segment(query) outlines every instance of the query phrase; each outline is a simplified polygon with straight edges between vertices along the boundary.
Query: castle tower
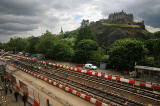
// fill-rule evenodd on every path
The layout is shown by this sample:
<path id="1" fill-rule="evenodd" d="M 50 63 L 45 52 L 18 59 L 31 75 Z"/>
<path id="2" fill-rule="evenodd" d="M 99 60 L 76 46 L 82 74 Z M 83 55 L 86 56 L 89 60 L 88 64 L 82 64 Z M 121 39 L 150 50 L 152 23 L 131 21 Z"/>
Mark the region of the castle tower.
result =
<path id="1" fill-rule="evenodd" d="M 116 24 L 134 24 L 134 20 L 133 22 L 134 18 L 133 20 L 133 14 L 128 14 L 122 10 L 121 12 L 115 12 L 117 13 L 113 12 L 115 13 L 109 15 L 109 17 L 108 22 Z"/>

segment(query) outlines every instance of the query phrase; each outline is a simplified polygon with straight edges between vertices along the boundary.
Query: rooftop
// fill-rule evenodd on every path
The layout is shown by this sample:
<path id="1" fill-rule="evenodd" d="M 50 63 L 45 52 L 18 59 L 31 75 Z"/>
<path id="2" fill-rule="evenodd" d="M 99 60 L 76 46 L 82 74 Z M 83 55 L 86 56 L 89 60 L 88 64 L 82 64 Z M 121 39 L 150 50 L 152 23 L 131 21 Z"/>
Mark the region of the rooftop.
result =
<path id="1" fill-rule="evenodd" d="M 160 72 L 160 68 L 154 67 L 143 66 L 139 66 L 137 65 L 136 64 L 135 69 L 139 69 L 152 71 L 156 71 Z"/>

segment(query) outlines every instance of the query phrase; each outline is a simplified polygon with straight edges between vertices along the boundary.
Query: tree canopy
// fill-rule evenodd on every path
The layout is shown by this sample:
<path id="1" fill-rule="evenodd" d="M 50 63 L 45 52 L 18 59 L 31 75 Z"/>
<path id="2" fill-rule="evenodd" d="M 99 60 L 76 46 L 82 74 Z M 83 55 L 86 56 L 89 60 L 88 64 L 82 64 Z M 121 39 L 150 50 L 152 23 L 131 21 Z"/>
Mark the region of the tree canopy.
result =
<path id="1" fill-rule="evenodd" d="M 98 47 L 98 46 L 97 42 L 89 39 L 83 39 L 85 40 L 81 40 L 76 46 L 74 59 L 76 62 L 85 63 L 90 60 L 91 60 L 92 53 L 96 51 Z"/>
<path id="2" fill-rule="evenodd" d="M 158 31 L 154 33 L 155 38 L 160 38 L 160 31 Z"/>
<path id="3" fill-rule="evenodd" d="M 121 39 L 123 40 L 118 40 L 114 43 L 113 44 L 109 51 L 109 56 L 110 56 L 109 60 L 111 63 L 113 68 L 115 69 L 122 70 L 126 70 L 133 69 L 134 66 L 137 61 L 137 63 L 143 60 L 147 52 L 147 49 L 145 48 L 143 43 L 142 42 L 135 39 Z"/>
<path id="4" fill-rule="evenodd" d="M 18 38 L 11 38 L 9 42 L 8 42 L 6 46 L 7 48 L 6 47 L 7 50 L 16 51 L 26 51 L 29 43 L 28 43 L 26 39 Z"/>
<path id="5" fill-rule="evenodd" d="M 88 39 L 95 40 L 95 36 L 91 30 L 91 29 L 89 25 L 89 20 L 84 20 L 81 22 L 81 26 L 78 32 L 76 42 L 77 43 L 82 40 L 84 39 Z"/>
<path id="6" fill-rule="evenodd" d="M 156 63 L 156 67 L 157 65 L 160 66 L 160 52 L 159 54 L 160 48 L 160 39 L 158 39 L 154 44 L 153 48 L 154 54 L 154 58 Z"/>

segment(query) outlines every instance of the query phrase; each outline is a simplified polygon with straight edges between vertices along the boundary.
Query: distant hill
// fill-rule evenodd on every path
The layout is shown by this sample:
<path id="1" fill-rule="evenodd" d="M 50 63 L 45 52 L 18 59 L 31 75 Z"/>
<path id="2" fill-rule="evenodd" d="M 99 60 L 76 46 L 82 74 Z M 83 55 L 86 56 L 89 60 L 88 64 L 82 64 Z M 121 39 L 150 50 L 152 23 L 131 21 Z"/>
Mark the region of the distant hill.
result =
<path id="1" fill-rule="evenodd" d="M 97 40 L 97 41 L 100 45 L 109 46 L 115 41 L 119 39 L 126 38 L 135 38 L 141 40 L 146 40 L 153 37 L 153 34 L 144 29 L 143 30 L 140 26 L 136 25 L 120 24 L 114 24 L 106 23 L 98 21 L 99 22 L 92 22 L 90 25 L 91 29 L 96 36 Z"/>
<path id="2" fill-rule="evenodd" d="M 147 30 L 143 29 L 138 25 L 119 24 L 115 24 L 107 23 L 98 21 L 96 22 L 92 22 L 90 25 L 91 29 L 96 36 L 97 40 L 97 43 L 98 41 L 99 45 L 110 46 L 114 41 L 125 38 L 135 38 L 141 40 L 145 40 L 149 39 L 153 37 L 153 33 L 148 32 Z M 63 34 L 59 34 L 59 38 L 76 38 L 76 37 L 78 33 L 79 28 L 78 28 L 75 30 L 66 32 Z"/>

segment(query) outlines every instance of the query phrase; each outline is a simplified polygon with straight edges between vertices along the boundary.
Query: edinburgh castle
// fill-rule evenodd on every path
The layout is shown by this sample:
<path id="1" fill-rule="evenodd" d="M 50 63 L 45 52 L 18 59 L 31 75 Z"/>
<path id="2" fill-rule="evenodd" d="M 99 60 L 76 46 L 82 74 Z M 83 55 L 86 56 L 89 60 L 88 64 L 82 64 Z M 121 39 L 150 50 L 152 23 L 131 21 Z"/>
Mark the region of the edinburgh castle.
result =
<path id="1" fill-rule="evenodd" d="M 133 14 L 128 14 L 122 10 L 122 11 L 117 13 L 113 13 L 109 14 L 108 19 L 102 19 L 99 21 L 97 22 L 105 22 L 113 24 L 123 24 L 134 25 L 138 25 L 141 27 L 139 28 L 145 29 L 144 21 L 140 22 L 134 22 L 134 19 Z"/>
<path id="2" fill-rule="evenodd" d="M 113 13 L 109 15 L 108 21 L 109 23 L 120 24 L 134 24 L 133 19 L 133 14 L 126 14 L 126 13 L 122 11 L 122 12 L 117 13 Z"/>

